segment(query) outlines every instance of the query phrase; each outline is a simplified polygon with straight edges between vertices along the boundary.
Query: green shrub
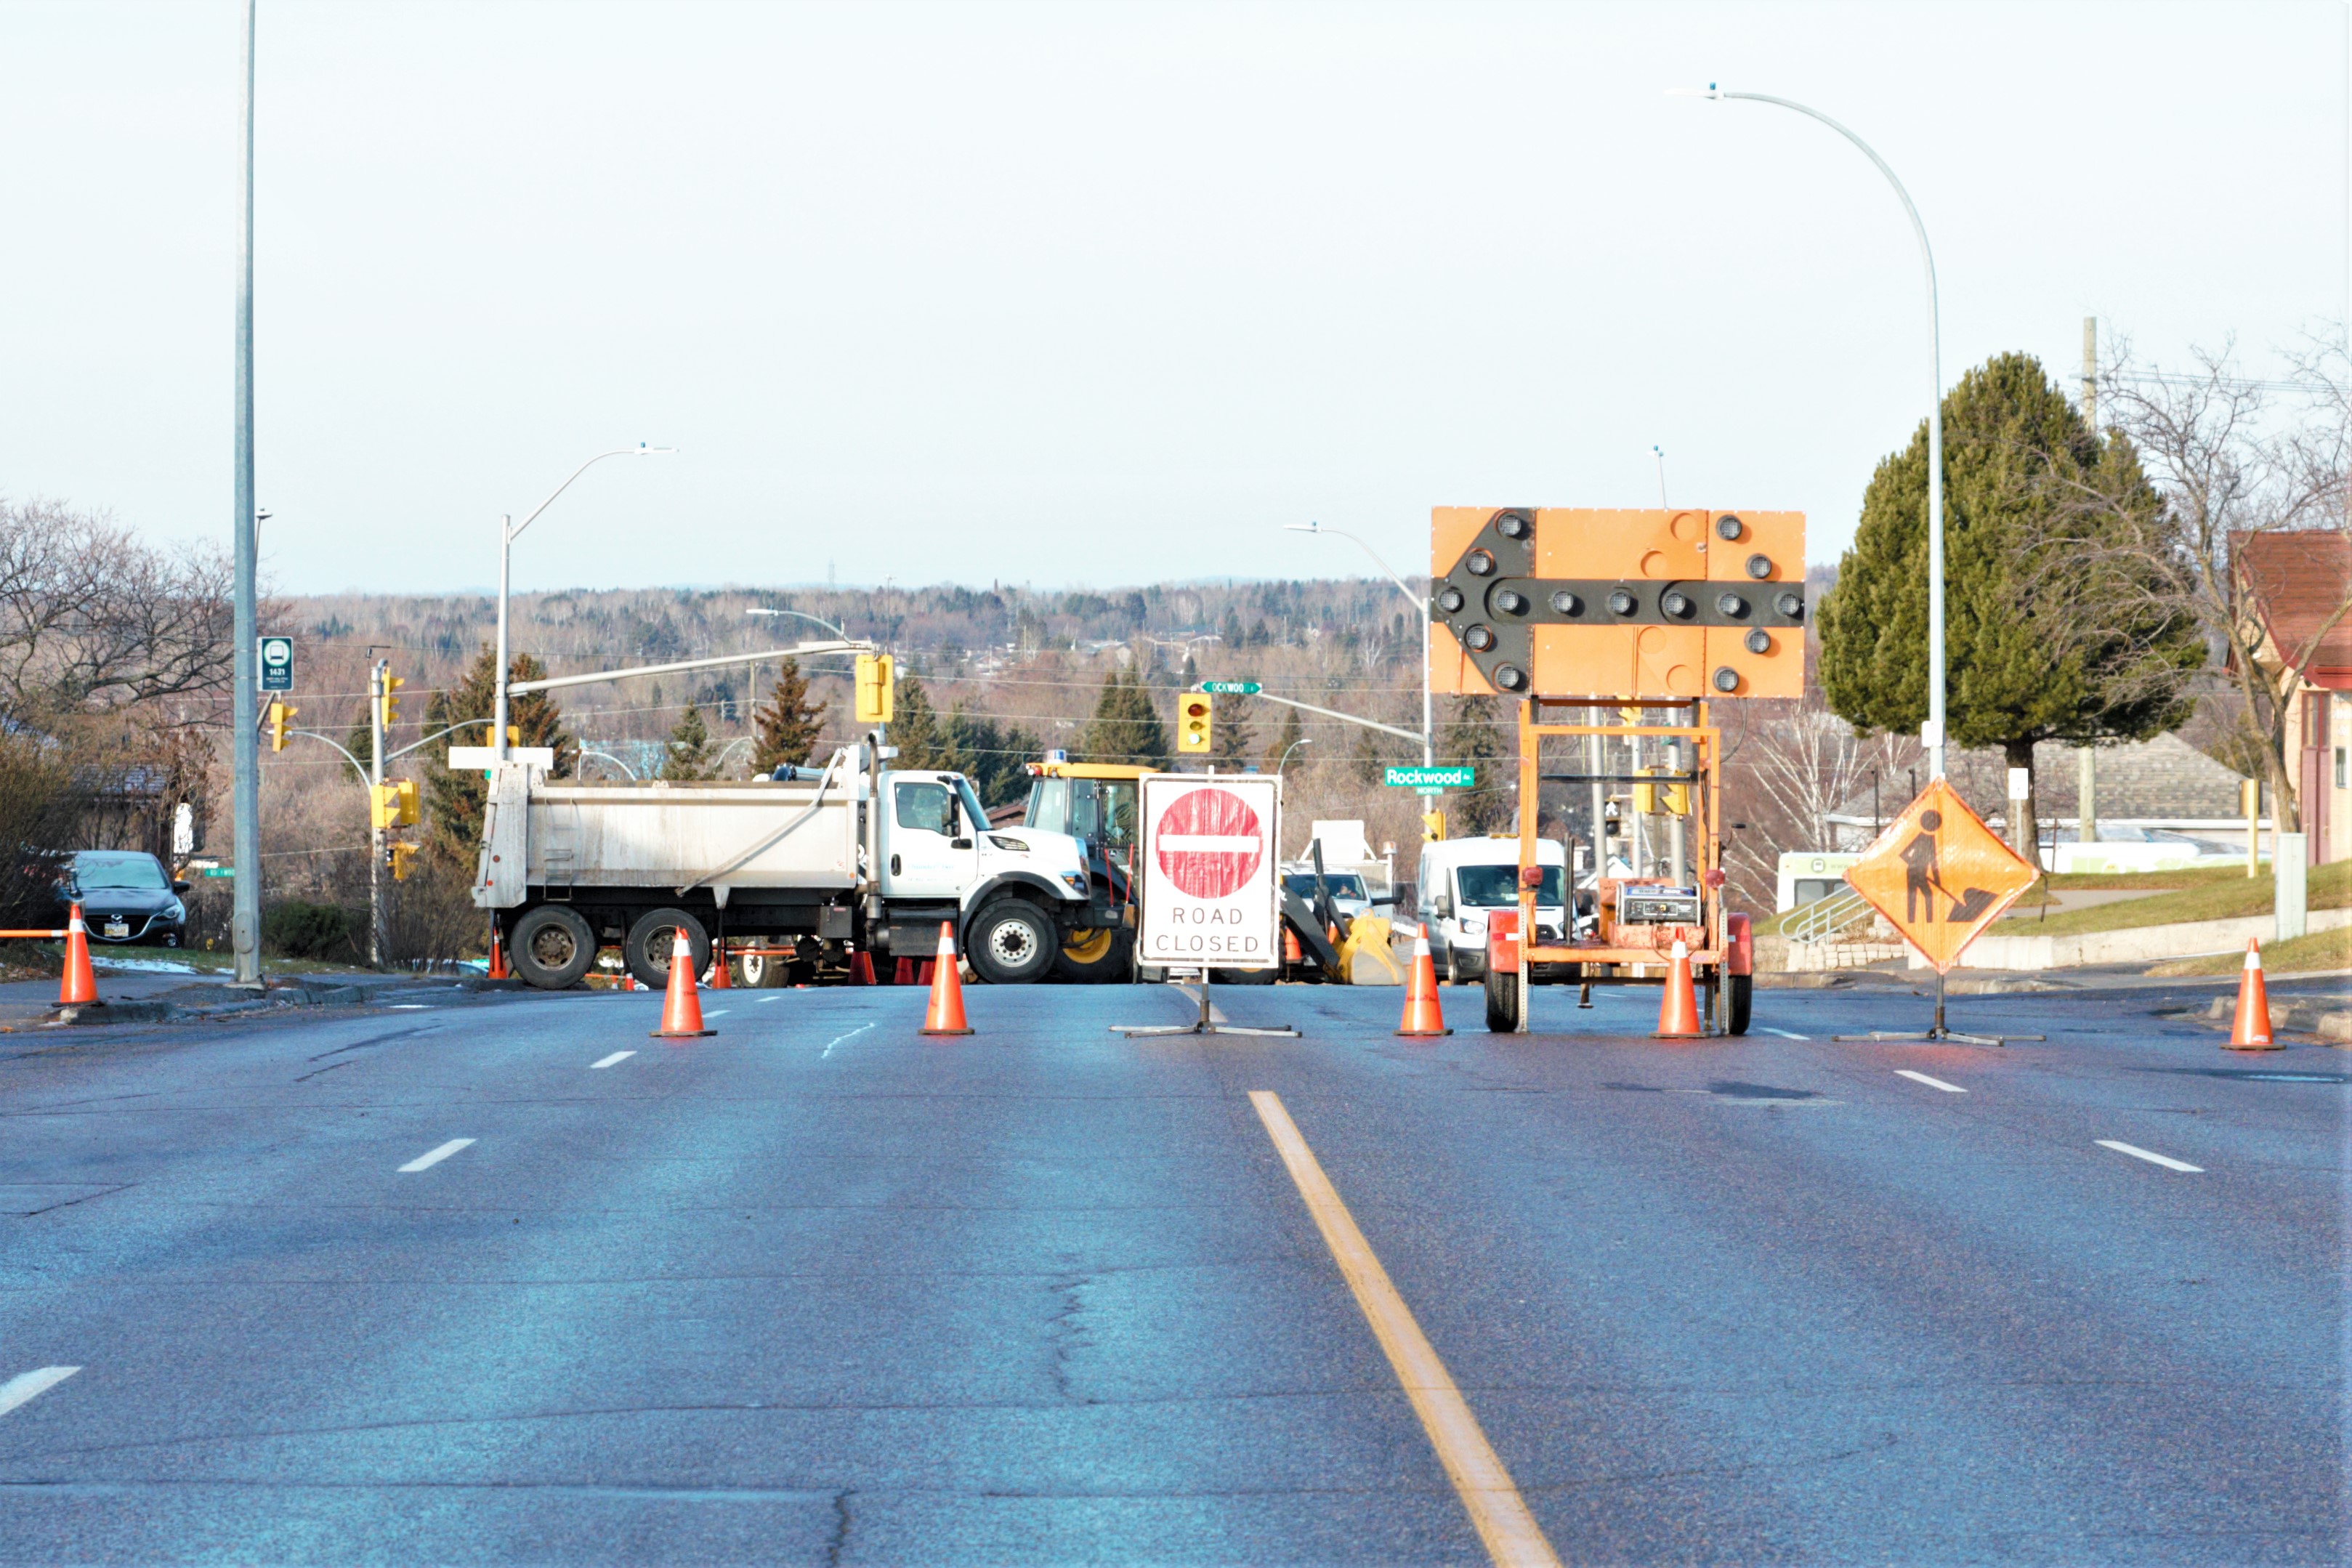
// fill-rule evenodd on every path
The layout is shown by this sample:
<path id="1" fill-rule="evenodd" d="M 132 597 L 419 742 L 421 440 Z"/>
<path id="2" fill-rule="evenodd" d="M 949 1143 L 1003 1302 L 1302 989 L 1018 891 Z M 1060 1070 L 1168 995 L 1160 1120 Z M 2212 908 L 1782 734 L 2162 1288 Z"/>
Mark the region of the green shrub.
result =
<path id="1" fill-rule="evenodd" d="M 356 962 L 360 956 L 357 941 L 362 923 L 339 905 L 309 903 L 291 900 L 279 902 L 268 910 L 261 924 L 264 946 L 276 956 L 331 962 Z"/>

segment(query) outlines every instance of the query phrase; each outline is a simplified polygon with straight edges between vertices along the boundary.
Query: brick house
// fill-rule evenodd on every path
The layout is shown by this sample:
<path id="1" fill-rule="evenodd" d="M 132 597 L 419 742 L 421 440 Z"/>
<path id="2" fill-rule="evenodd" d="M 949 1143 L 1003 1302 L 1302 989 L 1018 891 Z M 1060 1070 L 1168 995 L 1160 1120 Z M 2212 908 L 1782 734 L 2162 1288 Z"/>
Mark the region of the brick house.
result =
<path id="1" fill-rule="evenodd" d="M 2345 608 L 2352 595 L 2352 534 L 2313 531 L 2232 536 L 2232 558 L 2263 635 L 2255 659 L 2281 683 L 2286 696 L 2284 748 L 2312 865 L 2352 858 L 2352 616 Z"/>

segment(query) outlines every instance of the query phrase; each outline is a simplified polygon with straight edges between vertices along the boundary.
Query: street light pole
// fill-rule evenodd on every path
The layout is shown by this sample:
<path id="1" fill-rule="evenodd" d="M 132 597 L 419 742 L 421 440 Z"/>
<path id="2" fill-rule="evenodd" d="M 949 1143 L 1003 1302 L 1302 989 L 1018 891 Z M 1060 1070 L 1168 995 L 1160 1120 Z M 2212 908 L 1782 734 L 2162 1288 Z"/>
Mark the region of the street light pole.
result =
<path id="1" fill-rule="evenodd" d="M 241 83 L 242 143 L 239 171 L 240 226 L 235 328 L 233 677 L 233 897 L 231 931 L 236 985 L 257 988 L 263 984 L 259 963 L 258 744 L 257 716 L 257 616 L 256 586 L 257 547 L 254 469 L 253 390 L 253 286 L 256 0 L 247 0 Z"/>
<path id="2" fill-rule="evenodd" d="M 1325 528 L 1316 521 L 1304 524 L 1285 525 L 1286 531 L 1344 538 L 1357 544 L 1416 608 L 1422 623 L 1423 655 L 1422 661 L 1423 716 L 1422 737 L 1424 766 L 1433 765 L 1433 701 L 1429 678 L 1429 658 L 1431 640 L 1431 619 L 1429 600 L 1414 592 L 1362 539 L 1349 531 Z"/>
<path id="3" fill-rule="evenodd" d="M 1287 745 L 1277 763 L 1277 777 L 1282 776 L 1286 771 L 1286 765 L 1289 756 L 1300 746 L 1312 743 L 1312 738 L 1302 737 Z"/>
<path id="4" fill-rule="evenodd" d="M 1884 159 L 1854 132 L 1829 116 L 1799 102 L 1769 95 L 1723 90 L 1712 84 L 1706 90 L 1675 89 L 1669 95 L 1763 102 L 1789 110 L 1816 120 L 1845 138 L 1869 159 L 1892 186 L 1914 228 L 1925 269 L 1929 311 L 1931 395 L 1928 408 L 1928 577 L 1929 581 L 1928 671 L 1928 716 L 1920 732 L 1932 779 L 1946 775 L 1946 683 L 1944 520 L 1944 483 L 1942 453 L 1939 309 L 1935 268 L 1927 234 L 1908 192 Z"/>
<path id="5" fill-rule="evenodd" d="M 509 678 L 509 605 L 511 544 L 567 488 L 593 465 L 612 457 L 670 455 L 676 448 L 653 448 L 642 442 L 638 447 L 615 449 L 600 453 L 582 464 L 519 524 L 511 524 L 511 514 L 502 516 L 496 642 L 495 691 L 491 744 L 501 762 L 508 752 Z"/>

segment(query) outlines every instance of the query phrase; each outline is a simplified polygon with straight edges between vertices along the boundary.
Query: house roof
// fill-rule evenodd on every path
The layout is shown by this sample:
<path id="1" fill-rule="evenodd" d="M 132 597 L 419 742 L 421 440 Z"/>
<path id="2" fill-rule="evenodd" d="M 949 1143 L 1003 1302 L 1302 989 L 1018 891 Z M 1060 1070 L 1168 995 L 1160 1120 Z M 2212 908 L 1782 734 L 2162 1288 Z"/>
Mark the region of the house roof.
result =
<path id="1" fill-rule="evenodd" d="M 2275 656 L 2282 659 L 2301 652 L 2325 621 L 2352 595 L 2352 535 L 2331 530 L 2232 534 L 2231 555 L 2248 585 Z M 2307 683 L 2331 689 L 2352 690 L 2352 613 L 2338 617 L 2304 673 Z"/>

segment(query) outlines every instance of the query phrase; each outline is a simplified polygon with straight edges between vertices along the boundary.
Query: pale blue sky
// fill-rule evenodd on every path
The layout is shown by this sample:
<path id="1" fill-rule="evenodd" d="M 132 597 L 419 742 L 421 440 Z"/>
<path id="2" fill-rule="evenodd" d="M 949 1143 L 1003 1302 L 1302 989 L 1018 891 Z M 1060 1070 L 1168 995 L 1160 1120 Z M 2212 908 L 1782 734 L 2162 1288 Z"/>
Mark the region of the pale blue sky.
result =
<path id="1" fill-rule="evenodd" d="M 2347 10 L 2337 0 L 2221 4 L 797 6 L 708 4 L 261 4 L 257 472 L 268 567 L 281 589 L 454 589 L 493 581 L 495 516 L 526 510 L 586 454 L 646 438 L 681 455 L 593 471 L 518 547 L 519 586 L 810 581 L 1028 581 L 1046 585 L 1355 571 L 1344 546 L 1278 531 L 1307 518 L 1365 531 L 1405 570 L 1421 564 L 1432 504 L 1654 505 L 1657 442 L 1675 503 L 1806 510 L 1816 560 L 1842 548 L 1873 464 L 1906 438 L 1927 404 L 1922 285 L 1908 228 L 1875 171 L 1828 131 L 1776 109 L 1662 97 L 1708 80 L 1808 100 L 1869 137 L 1907 182 L 1939 249 L 1947 376 L 2008 348 L 2074 375 L 2085 313 L 2163 359 L 2233 334 L 2251 360 L 2347 311 Z M 228 530 L 237 20 L 235 0 L 1 5 L 0 491 L 100 506 L 156 536 L 225 538 Z"/>

